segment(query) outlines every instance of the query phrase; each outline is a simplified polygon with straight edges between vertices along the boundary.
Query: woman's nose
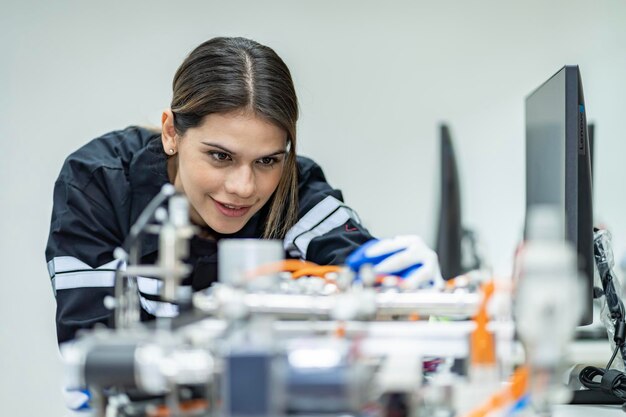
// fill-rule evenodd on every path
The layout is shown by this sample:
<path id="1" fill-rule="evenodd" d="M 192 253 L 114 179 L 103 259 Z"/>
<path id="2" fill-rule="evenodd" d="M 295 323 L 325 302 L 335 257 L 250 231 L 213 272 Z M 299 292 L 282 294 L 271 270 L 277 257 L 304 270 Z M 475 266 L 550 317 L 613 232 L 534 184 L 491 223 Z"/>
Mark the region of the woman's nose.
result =
<path id="1" fill-rule="evenodd" d="M 226 192 L 236 195 L 240 198 L 245 199 L 251 197 L 255 191 L 254 173 L 250 167 L 246 166 L 241 166 L 233 170 L 228 177 L 225 183 Z"/>

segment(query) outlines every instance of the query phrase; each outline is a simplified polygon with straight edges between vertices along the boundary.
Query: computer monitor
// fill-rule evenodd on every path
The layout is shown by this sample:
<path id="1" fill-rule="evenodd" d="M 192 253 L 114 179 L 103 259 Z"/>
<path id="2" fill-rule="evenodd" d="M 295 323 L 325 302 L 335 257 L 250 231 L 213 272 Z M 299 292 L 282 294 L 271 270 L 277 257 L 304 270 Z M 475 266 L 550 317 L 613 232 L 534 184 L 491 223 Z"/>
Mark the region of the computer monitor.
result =
<path id="1" fill-rule="evenodd" d="M 578 253 L 580 270 L 586 280 L 584 313 L 581 324 L 590 324 L 592 320 L 593 278 L 594 269 L 593 246 L 593 224 L 590 157 L 582 83 L 578 66 L 565 66 L 526 98 L 526 214 L 530 207 L 536 204 L 548 204 L 557 206 L 564 214 L 565 224 L 565 238 L 572 242 Z"/>
<path id="2" fill-rule="evenodd" d="M 441 170 L 439 223 L 438 227 L 436 249 L 438 255 L 442 275 L 444 279 L 450 279 L 463 273 L 462 262 L 462 246 L 463 232 L 461 214 L 461 203 L 460 188 L 457 164 L 449 129 L 446 124 L 440 124 L 440 148 Z"/>

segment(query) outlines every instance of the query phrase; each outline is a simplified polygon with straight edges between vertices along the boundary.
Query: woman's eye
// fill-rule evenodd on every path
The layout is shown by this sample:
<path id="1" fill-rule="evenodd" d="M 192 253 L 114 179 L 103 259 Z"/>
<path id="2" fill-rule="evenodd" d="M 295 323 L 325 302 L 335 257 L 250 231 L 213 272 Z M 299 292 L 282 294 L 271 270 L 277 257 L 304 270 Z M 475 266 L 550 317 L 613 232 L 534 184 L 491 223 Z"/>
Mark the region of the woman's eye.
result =
<path id="1" fill-rule="evenodd" d="M 274 165 L 277 161 L 277 159 L 272 157 L 264 157 L 258 160 L 258 161 L 260 165 L 265 166 L 270 166 Z"/>
<path id="2" fill-rule="evenodd" d="M 220 162 L 224 162 L 230 160 L 230 155 L 224 152 L 214 151 L 213 152 L 209 152 L 209 153 L 213 159 Z"/>

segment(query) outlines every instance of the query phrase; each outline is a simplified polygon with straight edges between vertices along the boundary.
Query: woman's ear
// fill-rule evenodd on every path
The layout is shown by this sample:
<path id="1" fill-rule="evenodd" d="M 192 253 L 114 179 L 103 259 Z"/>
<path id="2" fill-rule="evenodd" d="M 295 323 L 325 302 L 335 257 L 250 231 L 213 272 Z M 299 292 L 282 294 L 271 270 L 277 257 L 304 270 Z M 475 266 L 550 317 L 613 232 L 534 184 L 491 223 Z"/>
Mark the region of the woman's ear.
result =
<path id="1" fill-rule="evenodd" d="M 163 111 L 161 120 L 162 122 L 162 143 L 164 152 L 168 155 L 172 155 L 176 154 L 177 150 L 177 135 L 174 128 L 174 117 L 172 112 L 169 108 Z"/>

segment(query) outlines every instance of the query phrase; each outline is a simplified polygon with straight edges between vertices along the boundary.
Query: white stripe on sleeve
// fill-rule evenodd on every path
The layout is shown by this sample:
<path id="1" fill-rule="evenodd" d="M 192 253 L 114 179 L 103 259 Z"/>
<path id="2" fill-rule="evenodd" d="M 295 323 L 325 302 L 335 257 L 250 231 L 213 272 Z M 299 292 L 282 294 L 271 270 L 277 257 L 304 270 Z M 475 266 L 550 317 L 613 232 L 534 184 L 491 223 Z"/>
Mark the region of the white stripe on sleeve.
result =
<path id="1" fill-rule="evenodd" d="M 114 280 L 115 270 L 119 261 L 115 260 L 102 265 L 96 268 L 92 268 L 88 265 L 77 258 L 66 256 L 54 258 L 48 262 L 48 269 L 53 281 L 55 290 L 78 288 L 101 287 L 114 287 Z M 161 285 L 161 281 L 155 278 L 139 277 L 137 279 L 139 290 L 145 294 L 158 295 Z M 121 270 L 127 268 L 124 261 L 121 266 Z"/>
<path id="2" fill-rule="evenodd" d="M 160 295 L 160 290 L 162 285 L 162 281 L 154 278 L 141 277 L 137 277 L 137 281 L 138 287 L 140 292 L 144 294 L 155 295 Z"/>
<path id="3" fill-rule="evenodd" d="M 53 286 L 55 290 L 61 290 L 77 288 L 106 287 L 114 287 L 114 277 L 115 273 L 111 271 L 100 271 L 96 270 L 57 274 L 53 279 Z"/>
<path id="4" fill-rule="evenodd" d="M 55 295 L 57 290 L 84 288 L 103 287 L 114 288 L 115 270 L 119 261 L 114 260 L 103 265 L 97 268 L 93 268 L 76 258 L 67 256 L 53 258 L 47 265 Z M 146 299 L 142 294 L 153 295 L 159 295 L 162 284 L 161 280 L 155 278 L 143 277 L 137 277 L 137 284 L 140 292 L 139 296 L 141 305 L 144 310 L 153 315 L 159 317 L 173 317 L 178 315 L 179 310 L 177 305 L 171 303 Z M 126 269 L 126 264 L 122 262 L 121 269 Z"/>
<path id="5" fill-rule="evenodd" d="M 77 288 L 108 287 L 113 287 L 114 283 L 115 269 L 120 261 L 116 260 L 111 261 L 96 268 L 92 268 L 82 261 L 76 258 L 67 256 L 54 257 L 48 264 L 48 270 L 52 279 L 53 291 Z M 122 263 L 121 268 L 125 269 L 125 263 Z"/>
<path id="6" fill-rule="evenodd" d="M 332 196 L 328 196 L 318 203 L 305 214 L 287 233 L 285 237 L 285 242 L 293 242 L 297 236 L 313 228 L 339 207 L 342 206 L 342 202 Z"/>
<path id="7" fill-rule="evenodd" d="M 287 233 L 285 237 L 284 244 L 285 250 L 289 252 L 291 256 L 296 256 L 302 259 L 306 259 L 307 250 L 311 240 L 328 232 L 333 229 L 342 225 L 350 219 L 354 220 L 358 224 L 360 220 L 354 211 L 347 207 L 339 200 L 332 196 L 328 196 L 305 214 Z"/>
<path id="8" fill-rule="evenodd" d="M 143 309 L 147 312 L 157 317 L 174 317 L 178 315 L 179 309 L 177 305 L 171 303 L 159 301 L 149 300 L 140 295 L 140 303 Z"/>

